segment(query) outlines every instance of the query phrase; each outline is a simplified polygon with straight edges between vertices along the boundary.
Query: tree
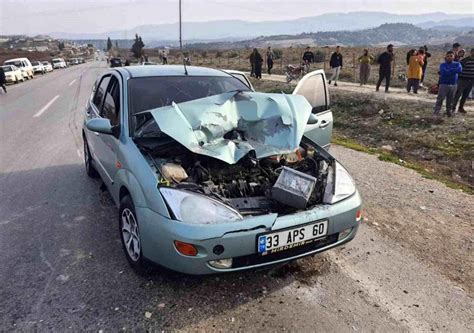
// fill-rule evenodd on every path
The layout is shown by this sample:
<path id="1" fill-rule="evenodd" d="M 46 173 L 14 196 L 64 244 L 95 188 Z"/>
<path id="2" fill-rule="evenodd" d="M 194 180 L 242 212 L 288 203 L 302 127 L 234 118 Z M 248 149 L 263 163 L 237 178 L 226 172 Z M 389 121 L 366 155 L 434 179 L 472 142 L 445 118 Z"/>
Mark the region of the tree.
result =
<path id="1" fill-rule="evenodd" d="M 58 43 L 58 47 L 61 52 L 65 47 L 64 42 L 63 43 L 62 41 Z"/>
<path id="2" fill-rule="evenodd" d="M 115 44 L 115 48 L 118 49 L 119 48 L 118 43 L 118 42 L 116 39 Z"/>
<path id="3" fill-rule="evenodd" d="M 108 52 L 111 48 L 112 50 L 113 45 L 111 40 L 110 37 L 108 37 L 107 42 L 107 50 Z"/>
<path id="4" fill-rule="evenodd" d="M 137 57 L 137 59 L 141 57 L 143 53 L 143 49 L 145 45 L 142 40 L 141 36 L 140 36 L 137 34 L 136 33 L 134 42 L 132 46 L 131 51 L 133 54 L 136 59 Z"/>

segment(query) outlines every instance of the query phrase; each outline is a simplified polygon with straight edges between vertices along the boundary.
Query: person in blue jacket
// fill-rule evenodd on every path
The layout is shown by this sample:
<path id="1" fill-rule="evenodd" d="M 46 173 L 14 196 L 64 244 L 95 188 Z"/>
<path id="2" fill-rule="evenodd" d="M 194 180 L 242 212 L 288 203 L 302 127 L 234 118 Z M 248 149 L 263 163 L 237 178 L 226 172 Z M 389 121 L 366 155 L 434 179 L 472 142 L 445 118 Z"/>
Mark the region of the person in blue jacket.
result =
<path id="1" fill-rule="evenodd" d="M 439 68 L 440 78 L 437 100 L 433 111 L 435 116 L 438 116 L 442 107 L 444 101 L 446 98 L 446 112 L 449 118 L 452 116 L 453 102 L 457 87 L 458 74 L 462 73 L 462 67 L 460 63 L 454 60 L 456 54 L 452 51 L 448 51 L 445 58 L 445 62 L 441 64 Z"/>

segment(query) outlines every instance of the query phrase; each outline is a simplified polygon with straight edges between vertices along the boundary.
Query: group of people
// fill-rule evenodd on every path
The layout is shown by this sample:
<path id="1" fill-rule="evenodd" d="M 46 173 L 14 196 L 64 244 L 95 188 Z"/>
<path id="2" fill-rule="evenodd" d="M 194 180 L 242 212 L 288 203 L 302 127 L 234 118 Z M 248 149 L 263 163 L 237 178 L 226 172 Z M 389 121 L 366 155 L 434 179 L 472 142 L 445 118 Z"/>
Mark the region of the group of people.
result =
<path id="1" fill-rule="evenodd" d="M 252 53 L 250 54 L 249 59 L 251 67 L 251 76 L 261 80 L 262 76 L 262 68 L 264 60 L 257 48 L 254 48 Z M 275 55 L 271 47 L 268 47 L 266 53 L 265 58 L 266 56 L 267 73 L 271 76 L 271 71 L 273 67 Z"/>

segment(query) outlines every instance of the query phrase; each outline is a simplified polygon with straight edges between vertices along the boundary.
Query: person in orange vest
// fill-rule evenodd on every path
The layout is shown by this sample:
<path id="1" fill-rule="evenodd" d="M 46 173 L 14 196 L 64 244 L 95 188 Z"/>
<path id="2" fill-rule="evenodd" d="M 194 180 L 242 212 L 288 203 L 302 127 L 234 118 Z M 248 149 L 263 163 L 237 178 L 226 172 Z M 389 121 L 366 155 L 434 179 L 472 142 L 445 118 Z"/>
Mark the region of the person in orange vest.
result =
<path id="1" fill-rule="evenodd" d="M 424 50 L 420 50 L 414 52 L 412 56 L 409 58 L 409 62 L 407 74 L 407 92 L 410 93 L 412 88 L 413 88 L 414 95 L 418 93 L 419 84 L 423 74 L 424 54 Z"/>

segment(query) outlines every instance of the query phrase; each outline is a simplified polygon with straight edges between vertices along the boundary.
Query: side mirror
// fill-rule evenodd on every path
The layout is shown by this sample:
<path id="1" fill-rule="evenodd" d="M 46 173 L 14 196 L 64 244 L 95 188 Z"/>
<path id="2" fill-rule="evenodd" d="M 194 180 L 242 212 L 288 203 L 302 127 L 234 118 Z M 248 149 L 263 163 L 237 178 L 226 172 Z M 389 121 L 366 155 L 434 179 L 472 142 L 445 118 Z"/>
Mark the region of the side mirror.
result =
<path id="1" fill-rule="evenodd" d="M 315 114 L 311 113 L 308 119 L 307 124 L 313 125 L 318 123 L 318 119 Z"/>
<path id="2" fill-rule="evenodd" d="M 90 130 L 91 131 L 100 133 L 104 134 L 108 134 L 112 135 L 113 133 L 113 128 L 111 124 L 109 119 L 99 118 L 95 118 L 88 120 L 86 123 L 86 128 Z"/>

